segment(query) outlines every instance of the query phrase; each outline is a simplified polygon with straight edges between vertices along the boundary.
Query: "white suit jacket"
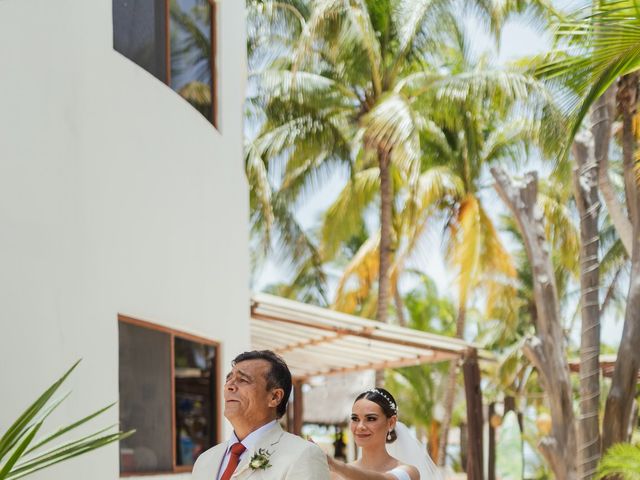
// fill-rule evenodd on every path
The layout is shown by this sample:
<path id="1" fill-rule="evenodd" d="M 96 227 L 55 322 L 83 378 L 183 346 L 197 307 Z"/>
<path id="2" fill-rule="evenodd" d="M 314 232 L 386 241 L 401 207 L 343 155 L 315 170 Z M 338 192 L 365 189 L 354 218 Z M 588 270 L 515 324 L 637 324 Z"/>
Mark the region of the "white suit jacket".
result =
<path id="1" fill-rule="evenodd" d="M 330 480 L 330 475 L 326 455 L 318 446 L 299 437 L 286 432 L 277 423 L 268 430 L 258 442 L 253 450 L 244 452 L 240 462 L 231 478 L 235 480 Z M 229 441 L 217 445 L 201 454 L 195 462 L 192 472 L 192 480 L 216 480 L 218 471 L 228 447 Z M 269 459 L 270 467 L 265 469 L 252 469 L 249 464 L 251 459 L 258 449 L 267 450 L 270 454 Z"/>

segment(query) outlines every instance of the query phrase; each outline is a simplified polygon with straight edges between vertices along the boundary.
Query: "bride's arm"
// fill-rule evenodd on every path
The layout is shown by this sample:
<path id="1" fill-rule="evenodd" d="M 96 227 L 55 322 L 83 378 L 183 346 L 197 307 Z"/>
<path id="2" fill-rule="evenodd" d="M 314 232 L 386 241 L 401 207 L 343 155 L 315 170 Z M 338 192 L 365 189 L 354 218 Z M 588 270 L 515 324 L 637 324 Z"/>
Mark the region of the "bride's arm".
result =
<path id="1" fill-rule="evenodd" d="M 349 480 L 405 480 L 392 473 L 382 473 L 347 464 L 328 456 L 328 462 L 331 471 L 337 473 L 342 477 Z M 402 468 L 403 473 L 405 473 L 410 480 L 419 480 L 419 474 L 415 468 L 409 467 L 408 471 Z"/>

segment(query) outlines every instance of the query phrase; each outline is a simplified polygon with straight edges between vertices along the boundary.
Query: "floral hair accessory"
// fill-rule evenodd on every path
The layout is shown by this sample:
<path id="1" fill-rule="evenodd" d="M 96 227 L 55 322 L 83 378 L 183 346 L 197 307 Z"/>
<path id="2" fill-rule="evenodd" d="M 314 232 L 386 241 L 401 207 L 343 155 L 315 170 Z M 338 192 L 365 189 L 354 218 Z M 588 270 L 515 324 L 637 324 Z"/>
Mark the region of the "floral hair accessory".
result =
<path id="1" fill-rule="evenodd" d="M 373 393 L 375 393 L 384 398 L 387 402 L 392 411 L 397 415 L 398 411 L 397 405 L 392 401 L 390 397 L 381 391 L 376 388 L 373 388 L 368 390 L 368 392 Z"/>
<path id="2" fill-rule="evenodd" d="M 249 465 L 252 470 L 264 470 L 272 466 L 269 461 L 271 454 L 268 450 L 262 449 L 258 449 L 258 451 L 252 456 L 250 460 Z"/>

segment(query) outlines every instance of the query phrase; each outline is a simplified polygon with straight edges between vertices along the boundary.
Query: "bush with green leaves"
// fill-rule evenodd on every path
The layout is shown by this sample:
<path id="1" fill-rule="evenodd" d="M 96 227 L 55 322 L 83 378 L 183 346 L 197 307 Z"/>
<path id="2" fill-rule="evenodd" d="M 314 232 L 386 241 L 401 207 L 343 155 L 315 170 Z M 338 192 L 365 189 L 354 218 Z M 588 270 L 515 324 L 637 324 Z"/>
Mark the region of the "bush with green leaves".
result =
<path id="1" fill-rule="evenodd" d="M 0 438 L 0 480 L 13 480 L 21 478 L 58 463 L 91 451 L 130 436 L 134 431 L 124 432 L 112 430 L 117 426 L 113 425 L 76 439 L 54 444 L 53 442 L 103 413 L 116 403 L 113 403 L 73 423 L 59 428 L 52 433 L 40 438 L 36 439 L 37 434 L 50 414 L 66 399 L 68 394 L 54 400 L 54 395 L 78 364 L 79 360 L 60 378 L 43 393 L 33 404 L 28 407 Z"/>

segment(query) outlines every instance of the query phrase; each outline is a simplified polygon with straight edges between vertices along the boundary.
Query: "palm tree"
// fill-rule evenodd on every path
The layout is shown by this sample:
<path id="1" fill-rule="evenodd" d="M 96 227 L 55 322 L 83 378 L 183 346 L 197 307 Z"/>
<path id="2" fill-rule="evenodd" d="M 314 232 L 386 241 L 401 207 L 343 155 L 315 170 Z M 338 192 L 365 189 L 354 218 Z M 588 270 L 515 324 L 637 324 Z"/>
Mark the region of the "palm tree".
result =
<path id="1" fill-rule="evenodd" d="M 379 232 L 376 248 L 377 280 L 376 317 L 385 322 L 388 316 L 391 278 L 394 266 L 394 254 L 402 244 L 394 217 L 397 199 L 407 194 L 413 197 L 418 193 L 424 153 L 434 125 L 430 117 L 434 108 L 459 112 L 460 99 L 470 96 L 484 98 L 494 95 L 505 101 L 541 94 L 537 84 L 521 73 L 492 70 L 454 74 L 435 65 L 432 52 L 447 41 L 457 28 L 458 2 L 447 5 L 418 0 L 406 1 L 325 0 L 312 2 L 259 2 L 263 11 L 278 12 L 276 18 L 288 17 L 288 22 L 276 21 L 276 40 L 282 43 L 281 55 L 273 55 L 268 67 L 254 74 L 259 79 L 258 94 L 265 121 L 254 142 L 259 156 L 269 164 L 280 164 L 283 171 L 280 192 L 295 200 L 332 168 L 341 168 L 350 175 L 351 185 L 363 189 L 353 195 L 359 195 L 363 207 L 379 200 Z M 351 215 L 341 222 L 340 234 L 325 232 L 322 253 L 324 260 L 332 258 L 341 240 L 350 237 L 359 224 Z M 478 2 L 474 4 L 496 27 L 503 15 L 487 2 Z M 406 209 L 416 220 L 418 211 Z M 434 143 L 447 140 L 433 138 Z"/>
<path id="2" fill-rule="evenodd" d="M 611 95 L 611 89 L 617 81 L 617 109 L 622 121 L 621 146 L 622 144 L 626 202 L 626 212 L 607 190 L 603 190 L 604 198 L 617 231 L 631 259 L 631 272 L 623 332 L 611 388 L 607 400 L 603 425 L 603 449 L 626 440 L 640 364 L 640 352 L 635 347 L 640 341 L 640 280 L 640 220 L 640 191 L 637 173 L 636 140 L 634 133 L 634 118 L 638 95 L 638 70 L 640 66 L 640 52 L 637 47 L 640 40 L 640 3 L 636 0 L 612 0 L 595 3 L 587 12 L 579 12 L 576 19 L 560 26 L 559 35 L 568 47 L 564 49 L 562 58 L 549 63 L 540 69 L 540 73 L 571 87 L 578 94 L 568 98 L 568 109 L 574 116 L 566 144 L 570 144 L 591 107 L 598 102 L 608 111 L 605 95 Z M 599 167 L 605 179 L 608 175 L 608 164 L 603 162 Z"/>
<path id="3" fill-rule="evenodd" d="M 437 215 L 446 215 L 448 255 L 451 264 L 458 272 L 458 308 L 456 336 L 463 337 L 469 291 L 481 284 L 486 287 L 489 312 L 498 298 L 513 300 L 514 296 L 505 293 L 515 273 L 512 263 L 483 204 L 483 174 L 492 163 L 507 161 L 516 161 L 526 156 L 527 145 L 538 140 L 535 122 L 530 123 L 518 117 L 518 111 L 510 101 L 503 105 L 489 98 L 466 96 L 448 112 L 437 111 L 432 107 L 423 109 L 431 114 L 429 134 L 423 135 L 424 157 L 428 159 L 420 176 L 416 196 L 407 196 L 409 207 L 396 209 L 393 223 L 400 241 L 391 272 L 392 292 L 398 292 L 397 282 L 405 263 L 421 244 L 422 236 L 429 222 Z M 335 306 L 340 309 L 365 313 L 370 306 L 379 238 L 375 234 L 363 246 L 348 265 L 339 284 Z M 325 243 L 337 244 L 342 235 L 335 235 L 341 226 L 345 235 L 374 196 L 376 172 L 365 170 L 355 175 L 354 181 L 347 185 L 327 215 L 324 235 Z M 482 74 L 480 67 L 465 57 L 464 45 L 458 44 L 459 48 L 445 48 L 452 76 Z M 440 463 L 444 462 L 447 432 L 453 405 L 456 381 L 456 365 L 451 366 L 445 403 L 445 411 L 439 455 Z M 456 36 L 457 42 L 465 37 Z M 400 304 L 395 307 L 401 313 Z M 414 198 L 420 201 L 411 203 Z"/>

